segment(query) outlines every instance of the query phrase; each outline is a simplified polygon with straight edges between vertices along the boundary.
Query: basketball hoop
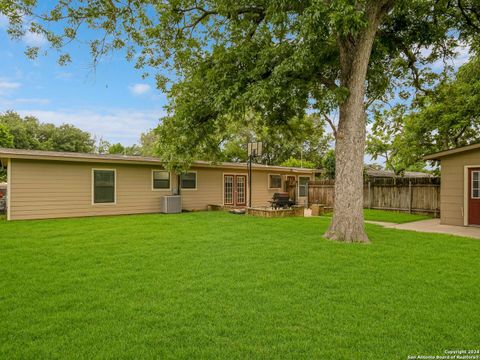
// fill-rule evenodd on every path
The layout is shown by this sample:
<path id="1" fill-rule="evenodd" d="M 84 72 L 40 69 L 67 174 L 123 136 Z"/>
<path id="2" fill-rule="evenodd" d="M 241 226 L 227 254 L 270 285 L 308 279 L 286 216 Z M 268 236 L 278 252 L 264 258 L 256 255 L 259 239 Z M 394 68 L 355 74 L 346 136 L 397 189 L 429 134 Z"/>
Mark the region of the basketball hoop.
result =
<path id="1" fill-rule="evenodd" d="M 247 149 L 248 153 L 248 157 L 257 157 L 262 155 L 262 150 L 263 146 L 262 142 L 255 142 L 251 143 L 248 143 Z"/>

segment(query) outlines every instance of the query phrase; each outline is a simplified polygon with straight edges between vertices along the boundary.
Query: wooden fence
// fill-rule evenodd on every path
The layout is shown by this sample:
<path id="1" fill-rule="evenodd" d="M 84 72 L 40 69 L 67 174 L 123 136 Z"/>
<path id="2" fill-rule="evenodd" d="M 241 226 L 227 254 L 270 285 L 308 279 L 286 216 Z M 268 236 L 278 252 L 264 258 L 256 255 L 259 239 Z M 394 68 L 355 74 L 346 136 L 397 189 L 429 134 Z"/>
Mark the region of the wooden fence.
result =
<path id="1" fill-rule="evenodd" d="M 367 178 L 364 184 L 363 195 L 365 208 L 391 210 L 423 214 L 432 214 L 439 217 L 440 209 L 440 178 Z M 308 196 L 308 200 L 310 204 L 324 204 L 327 209 L 332 208 L 334 201 L 334 180 L 309 181 Z"/>

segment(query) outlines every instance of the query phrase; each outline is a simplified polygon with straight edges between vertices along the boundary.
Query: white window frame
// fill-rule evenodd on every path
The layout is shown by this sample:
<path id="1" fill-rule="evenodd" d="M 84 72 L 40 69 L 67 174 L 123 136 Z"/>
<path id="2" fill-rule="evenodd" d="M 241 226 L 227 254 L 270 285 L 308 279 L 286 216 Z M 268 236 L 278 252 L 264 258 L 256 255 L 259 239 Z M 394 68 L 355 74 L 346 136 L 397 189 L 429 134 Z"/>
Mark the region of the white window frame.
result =
<path id="1" fill-rule="evenodd" d="M 91 197 L 92 205 L 95 206 L 107 206 L 116 205 L 117 203 L 117 173 L 116 168 L 92 168 L 91 175 Z M 104 203 L 95 203 L 95 192 L 94 194 L 95 188 L 94 175 L 95 171 L 113 171 L 114 173 L 114 202 Z"/>
<path id="2" fill-rule="evenodd" d="M 480 187 L 478 188 L 479 192 L 479 196 L 475 197 L 473 194 L 473 189 L 474 191 L 473 184 L 474 180 L 473 178 L 473 174 L 476 173 L 478 174 L 478 178 L 477 180 L 479 183 L 480 186 L 480 171 L 478 170 L 474 170 L 472 171 L 471 172 L 471 181 L 470 185 L 471 191 L 470 193 L 471 199 L 480 199 Z"/>
<path id="3" fill-rule="evenodd" d="M 282 189 L 283 179 L 282 180 L 282 175 L 277 173 L 269 173 L 268 176 L 268 189 Z M 271 176 L 279 176 L 280 178 L 280 186 L 278 187 L 272 187 L 271 184 Z"/>
<path id="4" fill-rule="evenodd" d="M 196 191 L 198 188 L 198 172 L 193 170 L 190 170 L 185 173 L 195 173 L 195 188 L 183 188 L 182 185 L 182 177 L 181 179 L 182 174 L 180 174 L 179 182 L 180 182 L 179 186 L 182 191 Z"/>
<path id="5" fill-rule="evenodd" d="M 299 174 L 298 179 L 298 197 L 308 197 L 308 181 L 312 180 L 311 179 L 311 176 L 300 176 Z M 302 196 L 300 194 L 300 190 L 301 184 L 300 179 L 303 179 L 301 178 L 308 179 L 306 186 L 306 195 Z"/>
<path id="6" fill-rule="evenodd" d="M 172 179 L 171 172 L 168 171 L 164 169 L 152 169 L 151 172 L 151 187 L 152 191 L 171 191 L 172 189 Z M 155 188 L 154 185 L 154 172 L 167 172 L 169 176 L 169 188 Z"/>

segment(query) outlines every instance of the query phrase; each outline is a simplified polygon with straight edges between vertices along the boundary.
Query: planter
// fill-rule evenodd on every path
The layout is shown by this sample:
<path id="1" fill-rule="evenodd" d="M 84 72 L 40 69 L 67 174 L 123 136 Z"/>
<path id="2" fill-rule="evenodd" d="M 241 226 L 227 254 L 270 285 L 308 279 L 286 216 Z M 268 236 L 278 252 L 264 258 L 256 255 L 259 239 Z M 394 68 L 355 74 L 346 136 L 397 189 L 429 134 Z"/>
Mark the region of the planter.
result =
<path id="1" fill-rule="evenodd" d="M 325 206 L 322 204 L 312 204 L 310 207 L 312 211 L 312 216 L 320 216 L 324 214 L 325 210 Z"/>
<path id="2" fill-rule="evenodd" d="M 246 214 L 259 217 L 273 218 L 278 217 L 285 217 L 304 216 L 304 210 L 303 206 L 300 206 L 287 209 L 273 209 L 268 207 L 262 208 L 246 208 Z"/>

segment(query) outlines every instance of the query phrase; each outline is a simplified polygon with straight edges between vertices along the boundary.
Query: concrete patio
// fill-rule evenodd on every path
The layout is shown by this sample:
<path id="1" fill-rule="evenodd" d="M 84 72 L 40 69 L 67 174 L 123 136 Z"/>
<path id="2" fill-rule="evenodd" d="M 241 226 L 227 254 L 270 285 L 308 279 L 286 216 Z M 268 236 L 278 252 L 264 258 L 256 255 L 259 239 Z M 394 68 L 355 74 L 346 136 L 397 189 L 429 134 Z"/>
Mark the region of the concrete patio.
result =
<path id="1" fill-rule="evenodd" d="M 368 221 L 365 222 L 391 228 L 403 230 L 409 230 L 421 232 L 434 233 L 439 233 L 475 238 L 480 239 L 480 227 L 466 227 L 460 226 L 444 225 L 440 224 L 440 219 L 427 219 L 429 220 L 424 220 L 401 224 L 389 223 L 386 222 Z"/>

